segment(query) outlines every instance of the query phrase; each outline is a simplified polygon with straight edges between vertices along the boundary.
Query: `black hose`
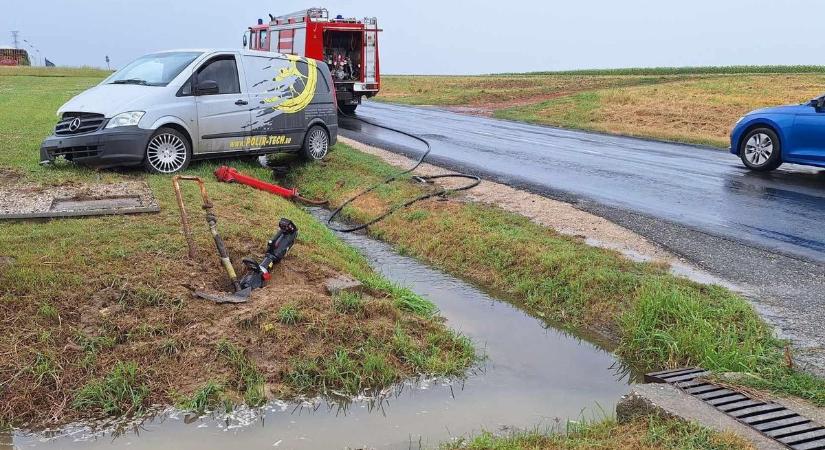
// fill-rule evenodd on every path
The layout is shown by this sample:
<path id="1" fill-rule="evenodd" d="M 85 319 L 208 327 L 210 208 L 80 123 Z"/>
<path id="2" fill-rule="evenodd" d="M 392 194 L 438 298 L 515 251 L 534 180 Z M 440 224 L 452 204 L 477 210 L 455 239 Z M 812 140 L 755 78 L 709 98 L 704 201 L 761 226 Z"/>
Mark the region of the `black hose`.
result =
<path id="1" fill-rule="evenodd" d="M 481 181 L 480 177 L 468 174 L 456 173 L 428 176 L 416 176 L 415 179 L 424 182 L 431 182 L 436 179 L 447 178 L 464 178 L 473 180 L 472 183 L 457 188 L 443 189 L 425 194 L 394 206 L 385 212 L 362 224 L 347 228 L 335 228 L 332 223 L 335 217 L 339 215 L 343 208 L 357 199 L 382 185 L 390 183 L 418 168 L 424 161 L 431 151 L 431 145 L 426 139 L 408 132 L 387 126 L 378 124 L 365 119 L 344 113 L 339 107 L 339 113 L 343 116 L 361 121 L 370 125 L 405 135 L 421 142 L 426 146 L 426 150 L 412 167 L 401 171 L 351 197 L 335 209 L 328 219 L 327 226 L 334 231 L 341 232 L 352 232 L 361 230 L 382 220 L 400 209 L 405 208 L 419 201 L 438 196 L 444 196 L 451 193 L 470 189 L 479 185 Z"/>

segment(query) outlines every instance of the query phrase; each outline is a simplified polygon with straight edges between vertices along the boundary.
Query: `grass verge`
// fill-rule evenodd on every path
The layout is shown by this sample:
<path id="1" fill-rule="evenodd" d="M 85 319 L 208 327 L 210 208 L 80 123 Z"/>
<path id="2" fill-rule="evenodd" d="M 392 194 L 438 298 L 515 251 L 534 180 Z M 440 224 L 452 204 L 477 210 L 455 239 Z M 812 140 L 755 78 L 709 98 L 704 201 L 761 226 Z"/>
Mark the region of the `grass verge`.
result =
<path id="1" fill-rule="evenodd" d="M 189 397 L 182 400 L 177 403 L 177 407 L 184 410 L 199 413 L 204 413 L 208 411 L 213 410 L 222 405 L 228 412 L 233 406 L 232 402 L 226 397 L 226 386 L 222 383 L 213 381 L 209 381 L 202 387 L 196 391 Z"/>
<path id="2" fill-rule="evenodd" d="M 722 147 L 728 147 L 728 134 L 735 121 L 747 112 L 763 107 L 803 102 L 822 94 L 825 71 L 822 66 L 744 66 L 738 67 L 657 68 L 620 69 L 485 75 L 468 77 L 428 76 L 385 76 L 381 94 L 375 100 L 417 105 L 461 106 L 473 112 L 504 119 L 601 132 Z"/>
<path id="3" fill-rule="evenodd" d="M 196 258 L 189 261 L 169 176 L 149 176 L 139 171 L 95 171 L 68 164 L 42 168 L 37 164 L 39 143 L 55 126 L 54 112 L 62 102 L 98 81 L 102 74 L 81 70 L 62 77 L 0 72 L 0 182 L 25 191 L 50 186 L 146 181 L 162 209 L 159 214 L 0 222 L 0 328 L 0 422 L 34 429 L 102 415 L 137 414 L 148 405 L 181 403 L 193 410 L 222 406 L 225 400 L 256 405 L 272 397 L 288 399 L 300 395 L 326 393 L 329 386 L 353 385 L 355 389 L 378 389 L 390 382 L 422 374 L 458 376 L 476 361 L 475 351 L 466 339 L 447 330 L 433 304 L 377 275 L 363 257 L 302 209 L 270 194 L 214 181 L 212 171 L 226 160 L 192 164 L 186 174 L 203 176 L 218 217 L 218 226 L 236 269 L 247 254 L 259 258 L 280 217 L 290 217 L 300 229 L 298 240 L 285 261 L 274 269 L 272 285 L 255 293 L 248 305 L 218 305 L 191 297 L 193 287 L 227 292 L 230 288 L 218 263 L 194 185 L 183 186 L 198 251 Z M 335 300 L 323 289 L 323 279 L 346 274 L 364 283 L 357 314 L 337 309 Z M 409 338 L 411 349 L 443 364 L 405 357 L 390 344 L 399 331 Z M 296 384 L 294 375 L 308 361 L 316 361 L 325 376 Z M 352 375 L 325 369 L 344 353 L 358 370 Z M 245 160 L 230 162 L 240 170 L 266 180 L 270 172 Z"/>
<path id="4" fill-rule="evenodd" d="M 562 433 L 550 433 L 537 430 L 526 432 L 516 432 L 504 435 L 484 433 L 472 438 L 464 438 L 442 445 L 441 449 L 448 450 L 466 449 L 473 450 L 556 450 L 569 449 L 654 450 L 666 449 L 679 450 L 742 450 L 754 448 L 750 443 L 730 433 L 719 433 L 697 425 L 677 420 L 651 417 L 646 419 L 640 419 L 624 424 L 619 424 L 611 420 L 584 424 L 570 423 Z"/>
<path id="5" fill-rule="evenodd" d="M 813 65 L 744 65 L 740 66 L 702 66 L 668 67 L 628 68 L 596 69 L 571 70 L 567 71 L 546 71 L 530 72 L 526 75 L 698 75 L 755 74 L 776 74 L 825 73 L 825 66 Z M 500 75 L 509 75 L 505 73 Z"/>
<path id="6" fill-rule="evenodd" d="M 581 239 L 561 235 L 526 218 L 491 206 L 464 202 L 459 198 L 446 201 L 436 200 L 421 202 L 370 228 L 372 234 L 393 244 L 402 251 L 497 292 L 552 324 L 597 337 L 599 341 L 611 343 L 627 362 L 641 369 L 699 365 L 718 372 L 747 372 L 772 390 L 802 397 L 825 406 L 825 382 L 786 367 L 782 355 L 782 345 L 745 299 L 721 287 L 704 285 L 673 276 L 661 265 L 630 261 L 613 251 L 588 246 Z M 372 156 L 339 144 L 324 166 L 305 166 L 291 170 L 289 183 L 299 184 L 306 195 L 329 198 L 333 204 L 339 204 L 363 186 L 380 180 L 395 169 Z M 344 214 L 357 222 L 362 222 L 388 207 L 420 193 L 420 184 L 404 180 L 385 187 L 345 208 Z"/>
<path id="7" fill-rule="evenodd" d="M 102 378 L 89 381 L 76 393 L 73 404 L 74 408 L 108 416 L 117 416 L 141 412 L 150 390 L 146 384 L 146 375 L 140 371 L 134 362 L 118 362 L 111 371 Z"/>

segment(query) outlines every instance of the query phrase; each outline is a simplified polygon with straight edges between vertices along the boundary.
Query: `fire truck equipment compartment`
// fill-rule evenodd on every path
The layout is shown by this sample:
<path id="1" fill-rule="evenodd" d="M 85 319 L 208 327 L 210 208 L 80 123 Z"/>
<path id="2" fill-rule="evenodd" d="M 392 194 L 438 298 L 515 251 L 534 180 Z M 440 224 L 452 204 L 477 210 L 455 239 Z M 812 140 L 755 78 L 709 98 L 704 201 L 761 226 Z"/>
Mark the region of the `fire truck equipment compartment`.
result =
<path id="1" fill-rule="evenodd" d="M 333 75 L 338 107 L 344 113 L 352 113 L 364 97 L 370 98 L 380 91 L 380 74 L 378 44 L 378 34 L 377 19 L 368 17 L 363 19 L 345 18 L 341 14 L 331 19 L 327 10 L 323 8 L 311 8 L 304 10 L 279 16 L 270 15 L 270 21 L 249 27 L 248 34 L 244 35 L 244 45 L 253 50 L 274 51 L 281 53 L 298 55 L 321 60 L 328 64 Z"/>

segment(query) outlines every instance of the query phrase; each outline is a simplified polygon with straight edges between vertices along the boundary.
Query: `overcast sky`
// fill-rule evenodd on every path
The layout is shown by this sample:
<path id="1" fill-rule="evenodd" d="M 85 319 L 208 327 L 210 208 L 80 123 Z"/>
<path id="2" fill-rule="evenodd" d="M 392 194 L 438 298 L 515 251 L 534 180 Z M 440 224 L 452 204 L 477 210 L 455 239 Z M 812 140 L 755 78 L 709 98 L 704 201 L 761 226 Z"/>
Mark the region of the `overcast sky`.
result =
<path id="1" fill-rule="evenodd" d="M 16 30 L 56 64 L 105 66 L 104 58 L 107 54 L 116 68 L 143 54 L 162 49 L 202 47 L 240 47 L 243 31 L 266 13 L 281 14 L 313 6 L 326 6 L 332 15 L 377 16 L 383 31 L 379 40 L 383 73 L 441 73 L 446 74 L 512 72 L 584 68 L 758 64 L 825 64 L 825 46 L 820 19 L 825 17 L 825 0 L 523 0 L 491 1 L 420 0 L 399 2 L 388 0 L 324 0 L 323 5 L 291 0 L 1 0 L 0 5 L 0 44 L 11 43 L 10 30 Z"/>

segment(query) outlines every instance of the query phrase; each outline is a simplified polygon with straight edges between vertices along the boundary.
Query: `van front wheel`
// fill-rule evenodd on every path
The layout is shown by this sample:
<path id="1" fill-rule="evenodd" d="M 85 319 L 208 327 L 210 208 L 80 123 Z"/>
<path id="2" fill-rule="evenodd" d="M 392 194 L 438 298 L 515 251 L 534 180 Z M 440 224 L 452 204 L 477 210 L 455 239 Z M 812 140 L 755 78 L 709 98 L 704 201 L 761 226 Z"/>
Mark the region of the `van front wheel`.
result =
<path id="1" fill-rule="evenodd" d="M 320 161 L 326 156 L 329 150 L 329 134 L 322 126 L 314 125 L 307 131 L 301 153 L 304 158 L 311 161 Z"/>
<path id="2" fill-rule="evenodd" d="M 143 164 L 147 172 L 159 174 L 171 174 L 185 169 L 189 165 L 191 158 L 191 147 L 188 140 L 183 134 L 176 130 L 171 128 L 162 127 L 155 132 L 150 139 L 147 146 Z"/>

